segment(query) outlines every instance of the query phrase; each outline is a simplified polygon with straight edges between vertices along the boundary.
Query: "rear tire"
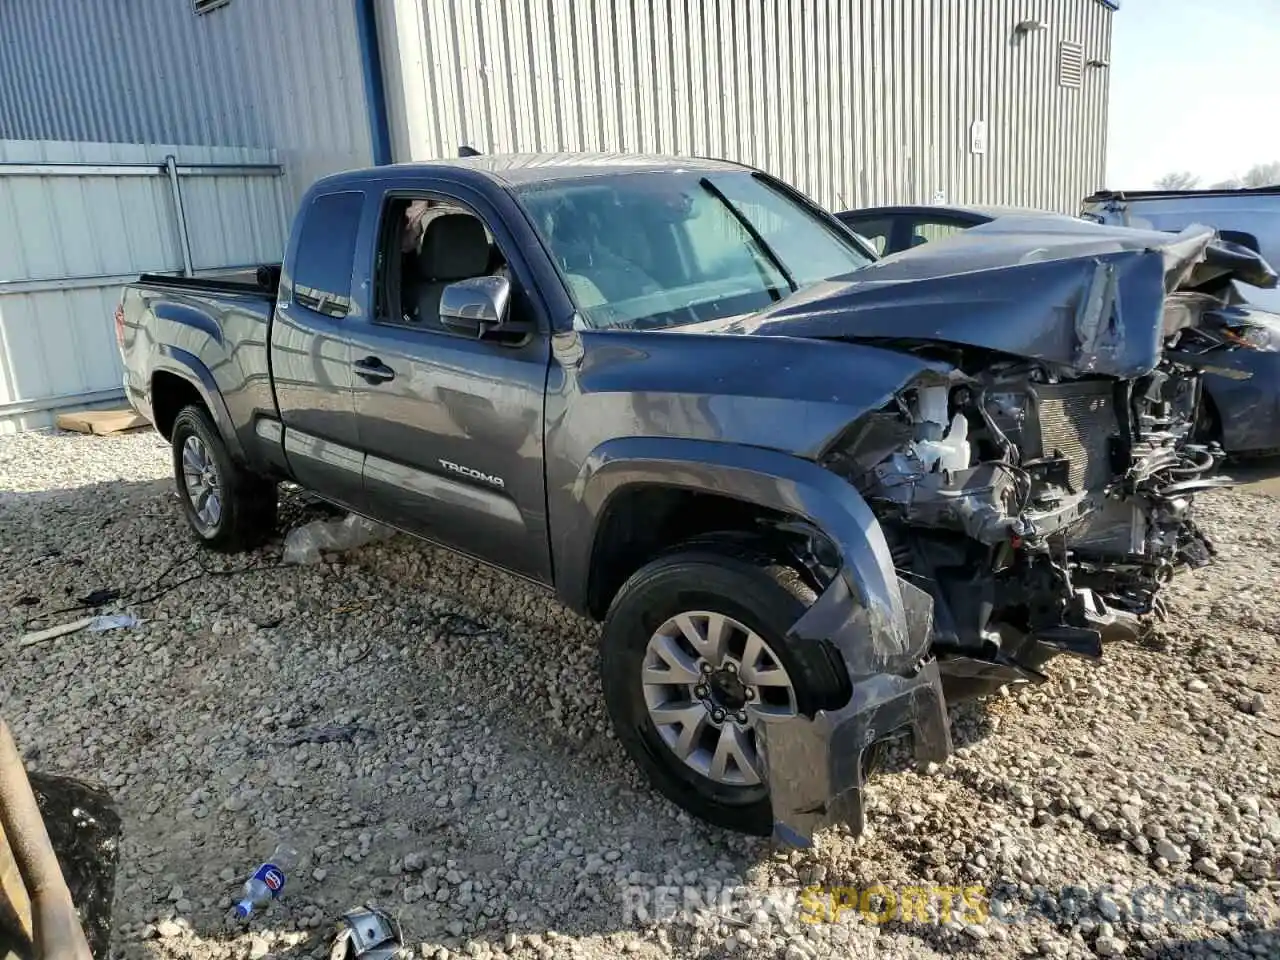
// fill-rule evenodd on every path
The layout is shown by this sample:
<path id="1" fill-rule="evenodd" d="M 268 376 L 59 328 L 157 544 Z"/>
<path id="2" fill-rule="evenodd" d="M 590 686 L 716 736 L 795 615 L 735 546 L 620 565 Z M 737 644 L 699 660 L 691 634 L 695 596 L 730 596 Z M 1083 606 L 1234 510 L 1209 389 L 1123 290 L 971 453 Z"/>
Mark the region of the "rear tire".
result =
<path id="1" fill-rule="evenodd" d="M 175 419 L 171 435 L 175 484 L 189 526 L 203 545 L 221 552 L 234 552 L 253 548 L 268 539 L 274 531 L 278 502 L 277 483 L 241 468 L 234 462 L 207 411 L 202 406 L 190 405 L 181 410 Z"/>
<path id="2" fill-rule="evenodd" d="M 787 631 L 812 603 L 815 595 L 792 569 L 740 545 L 706 540 L 690 543 L 644 566 L 629 578 L 612 602 L 603 627 L 601 668 L 606 703 L 615 732 L 629 755 L 663 795 L 696 817 L 726 829 L 762 836 L 772 833 L 773 815 L 754 731 L 761 712 L 788 711 L 804 716 L 845 703 L 849 694 L 841 659 L 828 645 L 788 639 Z M 713 658 L 686 641 L 689 622 L 704 642 L 715 632 L 727 637 L 717 669 L 697 684 L 680 682 L 654 684 L 655 671 L 680 678 L 707 668 Z M 715 763 L 721 752 L 749 758 L 757 778 L 742 764 Z M 655 723 L 655 710 L 660 718 L 689 711 L 691 722 Z M 655 689 L 676 691 L 671 698 L 655 705 Z M 723 694 L 722 669 L 730 684 L 739 677 L 742 685 Z M 728 715 L 714 723 L 714 710 Z M 694 741 L 707 746 L 691 750 L 688 743 Z M 732 749 L 721 746 L 728 735 Z M 655 649 L 666 651 L 655 661 Z M 684 658 L 671 644 L 684 648 Z"/>

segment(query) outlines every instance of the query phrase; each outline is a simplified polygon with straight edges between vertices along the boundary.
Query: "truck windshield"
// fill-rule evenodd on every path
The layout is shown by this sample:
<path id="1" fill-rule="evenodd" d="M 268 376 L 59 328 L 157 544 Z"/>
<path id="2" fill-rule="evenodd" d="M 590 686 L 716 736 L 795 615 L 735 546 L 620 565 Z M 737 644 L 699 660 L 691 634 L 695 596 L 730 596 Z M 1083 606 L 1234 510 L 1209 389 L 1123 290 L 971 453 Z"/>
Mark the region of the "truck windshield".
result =
<path id="1" fill-rule="evenodd" d="M 873 260 L 856 242 L 751 172 L 665 172 L 625 173 L 527 186 L 516 191 L 564 278 L 579 313 L 590 326 L 654 329 L 753 313 L 813 283 L 850 274 Z"/>

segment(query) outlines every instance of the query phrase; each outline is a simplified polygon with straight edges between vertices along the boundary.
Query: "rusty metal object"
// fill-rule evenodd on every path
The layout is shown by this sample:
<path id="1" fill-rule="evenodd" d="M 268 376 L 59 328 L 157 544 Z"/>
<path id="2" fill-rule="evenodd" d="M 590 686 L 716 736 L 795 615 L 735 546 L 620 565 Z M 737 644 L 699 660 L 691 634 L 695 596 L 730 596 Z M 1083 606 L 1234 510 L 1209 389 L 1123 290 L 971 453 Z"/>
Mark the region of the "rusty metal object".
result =
<path id="1" fill-rule="evenodd" d="M 29 900 L 31 937 L 37 957 L 73 960 L 92 960 L 91 952 L 44 823 L 21 758 L 7 725 L 0 720 L 0 825 Z"/>
<path id="2" fill-rule="evenodd" d="M 11 932 L 25 943 L 30 943 L 33 937 L 30 901 L 26 889 L 4 832 L 0 828 L 0 931 Z M 0 935 L 0 955 L 4 954 L 4 937 Z"/>

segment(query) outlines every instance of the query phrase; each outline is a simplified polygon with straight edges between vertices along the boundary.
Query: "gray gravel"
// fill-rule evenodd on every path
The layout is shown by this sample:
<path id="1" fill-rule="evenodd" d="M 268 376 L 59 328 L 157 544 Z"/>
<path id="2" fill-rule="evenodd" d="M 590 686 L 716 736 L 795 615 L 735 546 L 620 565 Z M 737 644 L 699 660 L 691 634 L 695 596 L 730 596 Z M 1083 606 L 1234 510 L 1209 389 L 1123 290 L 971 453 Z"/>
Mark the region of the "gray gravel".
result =
<path id="1" fill-rule="evenodd" d="M 118 798 L 125 824 L 116 907 L 116 955 L 128 957 L 326 957 L 334 920 L 368 900 L 397 913 L 414 957 L 934 957 L 959 951 L 981 956 L 1280 956 L 1280 688 L 1276 639 L 1280 626 L 1280 501 L 1232 492 L 1202 498 L 1204 523 L 1223 553 L 1215 567 L 1179 579 L 1170 591 L 1168 615 L 1145 643 L 1110 647 L 1104 666 L 1059 660 L 1048 683 L 954 710 L 958 754 L 946 764 L 917 772 L 896 747 L 870 793 L 872 830 L 860 841 L 829 831 L 811 852 L 786 852 L 694 822 L 647 789 L 610 737 L 595 672 L 597 630 L 527 584 L 401 537 L 306 568 L 279 566 L 280 543 L 239 558 L 196 553 L 168 490 L 168 450 L 152 432 L 109 438 L 34 433 L 0 440 L 0 704 L 32 766 L 98 780 Z M 242 877 L 283 838 L 304 852 L 284 898 L 246 926 L 226 919 Z M 127 594 L 103 612 L 131 612 L 147 621 L 131 631 L 80 633 L 19 650 L 16 636 L 80 614 L 43 616 L 107 586 Z M 968 910 L 874 923 L 883 897 L 856 893 L 877 884 L 901 901 L 915 888 L 983 886 L 1007 920 Z M 657 886 L 679 907 L 682 887 L 702 892 L 703 909 L 624 911 Z M 808 886 L 856 890 L 838 922 L 811 923 L 825 904 Z M 318 515 L 302 496 L 287 495 L 280 530 Z M 1158 909 L 1167 890 L 1185 893 L 1181 910 Z M 1039 890 L 1054 892 L 1053 910 L 1034 910 Z M 1224 908 L 1243 895 L 1243 917 Z"/>

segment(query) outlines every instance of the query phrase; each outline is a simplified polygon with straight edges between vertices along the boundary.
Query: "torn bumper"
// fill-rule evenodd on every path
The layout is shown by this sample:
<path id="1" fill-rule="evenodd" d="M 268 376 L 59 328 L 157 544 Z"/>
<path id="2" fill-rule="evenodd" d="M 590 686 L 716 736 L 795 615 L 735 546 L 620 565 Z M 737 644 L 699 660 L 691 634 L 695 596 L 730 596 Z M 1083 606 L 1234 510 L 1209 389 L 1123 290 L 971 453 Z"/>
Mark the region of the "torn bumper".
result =
<path id="1" fill-rule="evenodd" d="M 857 578 L 847 568 L 792 627 L 791 636 L 801 642 L 831 642 L 839 652 L 849 673 L 853 694 L 842 708 L 818 711 L 811 719 L 803 717 L 765 724 L 763 735 L 776 841 L 793 846 L 808 846 L 816 830 L 840 822 L 860 834 L 865 824 L 863 797 L 866 751 L 876 742 L 897 731 L 910 728 L 918 761 L 943 761 L 952 751 L 946 704 L 937 662 L 927 656 L 932 632 L 932 599 L 924 592 L 895 577 L 902 604 L 892 604 L 895 623 L 885 623 L 875 604 L 865 602 Z"/>

